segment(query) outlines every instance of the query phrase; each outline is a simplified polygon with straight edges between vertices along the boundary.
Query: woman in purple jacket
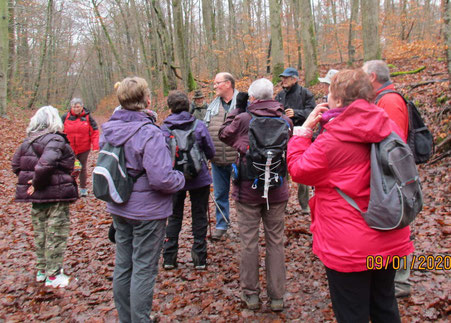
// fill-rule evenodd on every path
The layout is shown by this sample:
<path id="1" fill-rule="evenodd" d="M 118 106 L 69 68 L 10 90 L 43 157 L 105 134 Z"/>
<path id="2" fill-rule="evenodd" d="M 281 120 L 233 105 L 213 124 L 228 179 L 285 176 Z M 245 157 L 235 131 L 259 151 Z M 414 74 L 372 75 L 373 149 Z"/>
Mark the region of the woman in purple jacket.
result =
<path id="1" fill-rule="evenodd" d="M 158 270 L 158 263 L 163 243 L 167 218 L 172 214 L 172 194 L 183 188 L 185 181 L 182 173 L 172 169 L 171 156 L 162 132 L 152 121 L 145 111 L 150 105 L 150 91 L 145 80 L 138 77 L 130 77 L 124 79 L 117 88 L 117 96 L 122 108 L 115 111 L 109 121 L 102 125 L 103 132 L 100 141 L 101 147 L 107 142 L 115 146 L 124 146 L 127 171 L 130 175 L 135 176 L 142 174 L 135 183 L 129 200 L 123 204 L 107 203 L 107 209 L 112 215 L 115 229 L 116 255 L 113 283 L 114 300 L 119 316 L 120 322 L 150 322 L 150 315 L 155 281 Z"/>
<path id="2" fill-rule="evenodd" d="M 62 132 L 63 125 L 57 110 L 49 105 L 39 109 L 31 119 L 27 131 L 28 136 L 15 153 L 12 160 L 12 170 L 18 177 L 18 182 L 16 188 L 16 202 L 32 202 L 31 214 L 35 239 L 35 245 L 37 257 L 37 269 L 36 282 L 45 282 L 45 286 L 58 287 L 64 287 L 68 285 L 70 277 L 64 274 L 62 268 L 65 249 L 70 227 L 69 212 L 69 203 L 75 201 L 78 197 L 76 181 L 71 175 L 74 167 L 75 156 L 66 137 Z"/>
<path id="3" fill-rule="evenodd" d="M 253 188 L 253 181 L 244 179 L 233 183 L 233 191 L 232 196 L 235 200 L 238 217 L 239 232 L 241 243 L 240 276 L 240 283 L 242 291 L 241 299 L 248 309 L 258 309 L 260 305 L 259 292 L 259 259 L 258 242 L 260 222 L 262 221 L 265 233 L 266 251 L 266 275 L 268 295 L 270 299 L 270 306 L 273 311 L 282 311 L 284 306 L 283 300 L 286 280 L 283 238 L 284 228 L 284 214 L 289 196 L 287 181 L 285 177 L 280 186 L 269 191 L 267 201 L 262 196 L 262 192 Z M 241 156 L 245 156 L 249 146 L 249 126 L 252 118 L 251 113 L 256 117 L 283 118 L 289 125 L 289 137 L 293 126 L 291 119 L 284 115 L 283 107 L 277 101 L 273 100 L 273 85 L 268 79 L 258 79 L 252 83 L 249 89 L 250 104 L 245 112 L 240 109 L 236 109 L 230 113 L 219 131 L 219 139 L 229 145 L 235 148 Z M 245 163 L 246 158 L 238 158 L 238 164 Z"/>
<path id="4" fill-rule="evenodd" d="M 186 180 L 184 188 L 173 195 L 173 211 L 171 216 L 168 221 L 168 225 L 166 229 L 166 236 L 163 255 L 164 261 L 163 267 L 168 270 L 174 269 L 177 265 L 178 240 L 181 229 L 183 219 L 184 203 L 187 191 L 189 191 L 191 201 L 192 225 L 192 229 L 194 240 L 191 252 L 193 262 L 196 269 L 205 269 L 207 256 L 207 243 L 206 238 L 208 222 L 207 217 L 208 200 L 210 192 L 210 186 L 212 179 L 206 164 L 208 160 L 204 160 L 202 164 L 202 168 L 196 177 Z M 172 91 L 169 95 L 167 101 L 172 114 L 165 119 L 162 129 L 168 137 L 171 130 L 177 129 L 188 130 L 195 126 L 194 132 L 197 144 L 201 152 L 205 155 L 206 159 L 211 159 L 215 153 L 214 145 L 210 135 L 204 123 L 200 120 L 195 124 L 196 118 L 189 113 L 189 100 L 185 93 L 178 91 Z"/>

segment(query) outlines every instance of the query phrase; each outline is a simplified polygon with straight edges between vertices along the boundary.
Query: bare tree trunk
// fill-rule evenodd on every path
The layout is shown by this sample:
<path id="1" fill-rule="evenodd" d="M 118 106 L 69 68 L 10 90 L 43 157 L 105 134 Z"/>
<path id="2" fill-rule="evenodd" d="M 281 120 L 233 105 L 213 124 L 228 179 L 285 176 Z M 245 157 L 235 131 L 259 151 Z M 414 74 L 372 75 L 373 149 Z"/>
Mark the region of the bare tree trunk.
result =
<path id="1" fill-rule="evenodd" d="M 444 27 L 445 33 L 444 32 L 445 39 L 445 43 L 447 47 L 446 53 L 448 74 L 449 75 L 448 80 L 449 88 L 451 91 L 451 27 L 450 23 L 451 21 L 451 4 L 450 0 L 442 0 L 442 8 L 444 15 L 444 23 L 445 29 Z"/>
<path id="2" fill-rule="evenodd" d="M 123 4 L 122 6 L 121 0 L 115 0 L 116 5 L 117 5 L 124 24 L 125 33 L 127 45 L 127 51 L 129 54 L 129 58 L 134 57 L 133 51 L 133 47 L 131 39 L 129 23 L 130 18 L 129 20 L 130 15 L 127 11 L 127 13 L 124 12 Z M 130 69 L 132 73 L 136 74 L 137 70 L 135 61 L 134 59 L 130 59 L 128 60 L 127 61 L 127 65 Z M 136 12 L 134 12 L 134 15 L 135 19 L 132 19 L 138 21 L 136 17 Z M 127 8 L 128 10 L 128 5 Z"/>
<path id="3" fill-rule="evenodd" d="M 175 29 L 176 35 L 176 46 L 178 54 L 179 62 L 181 68 L 183 80 L 184 87 L 186 91 L 191 91 L 196 88 L 196 84 L 192 75 L 190 63 L 186 47 L 185 40 L 183 33 L 184 28 L 183 23 L 182 7 L 181 0 L 172 0 L 173 8 Z"/>
<path id="4" fill-rule="evenodd" d="M 363 38 L 364 60 L 366 61 L 381 58 L 381 49 L 379 31 L 378 27 L 379 7 L 379 1 L 369 0 L 361 0 L 362 29 L 363 33 Z"/>
<path id="5" fill-rule="evenodd" d="M 282 33 L 280 9 L 281 5 L 280 0 L 270 0 L 270 10 L 271 32 L 271 56 L 272 76 L 272 80 L 274 84 L 278 83 L 280 80 L 279 75 L 283 72 L 284 68 L 284 54 Z"/>
<path id="6" fill-rule="evenodd" d="M 50 17 L 49 22 L 49 32 L 48 36 L 49 40 L 48 41 L 49 45 L 48 52 L 46 57 L 47 61 L 47 79 L 46 100 L 45 104 L 50 104 L 51 91 L 52 79 L 52 66 L 54 66 L 53 58 L 54 50 L 54 45 L 53 24 L 53 13 Z M 51 11 L 54 12 L 54 8 L 52 8 Z M 53 2 L 52 5 L 53 7 Z"/>
<path id="7" fill-rule="evenodd" d="M 130 0 L 131 8 L 132 6 L 133 16 L 135 17 L 136 27 L 140 44 L 143 58 L 146 69 L 147 74 L 148 82 L 152 82 L 152 78 L 150 68 L 150 64 L 149 64 L 147 52 L 142 33 L 140 23 L 141 19 L 138 19 L 139 15 L 138 11 L 136 7 L 135 0 Z"/>
<path id="8" fill-rule="evenodd" d="M 15 4 L 13 0 L 8 0 L 8 15 L 9 13 L 8 22 L 9 46 L 8 70 L 7 85 L 7 92 L 9 98 L 11 95 L 14 91 L 13 88 L 13 81 L 12 83 L 13 78 L 16 73 L 16 45 L 15 22 Z"/>
<path id="9" fill-rule="evenodd" d="M 7 107 L 7 86 L 8 64 L 9 52 L 8 29 L 8 1 L 2 0 L 0 2 L 0 117 L 4 117 L 6 115 Z"/>
<path id="10" fill-rule="evenodd" d="M 168 90 L 176 89 L 177 85 L 174 72 L 175 68 L 173 65 L 173 47 L 170 40 L 171 38 L 167 29 L 165 20 L 162 15 L 161 8 L 157 0 L 152 0 L 152 4 L 153 12 L 155 16 L 155 23 L 158 36 L 160 40 L 161 48 L 163 52 L 162 58 L 167 60 L 163 62 L 165 65 L 165 71 L 163 79 L 163 90 L 166 95 L 170 91 Z"/>
<path id="11" fill-rule="evenodd" d="M 210 77 L 213 77 L 218 71 L 218 59 L 216 53 L 215 55 L 216 43 L 215 18 L 212 7 L 212 2 L 209 0 L 202 0 L 202 9 L 203 19 L 206 37 L 207 43 L 211 49 L 208 54 L 207 61 L 208 69 Z"/>
<path id="12" fill-rule="evenodd" d="M 336 2 L 335 0 L 329 0 L 330 2 L 332 13 L 333 22 L 334 26 L 334 31 L 337 49 L 339 53 L 340 59 L 340 63 L 343 63 L 343 56 L 342 54 L 340 42 L 338 38 L 338 33 L 337 29 L 338 29 L 337 23 Z"/>
<path id="13" fill-rule="evenodd" d="M 33 93 L 27 105 L 27 109 L 31 109 L 34 103 L 39 89 L 41 78 L 43 68 L 46 55 L 47 55 L 47 41 L 49 36 L 50 28 L 51 17 L 53 14 L 53 0 L 49 0 L 47 8 L 46 26 L 42 47 L 38 71 L 38 75 L 34 85 Z"/>
<path id="14" fill-rule="evenodd" d="M 316 84 L 318 81 L 317 52 L 316 51 L 316 39 L 313 20 L 310 0 L 300 0 L 301 20 L 301 33 L 303 42 L 304 54 L 305 80 L 305 85 L 310 86 Z"/>
<path id="15" fill-rule="evenodd" d="M 348 46 L 348 65 L 351 66 L 354 62 L 355 48 L 353 44 L 354 43 L 355 35 L 355 25 L 357 21 L 357 19 L 359 8 L 359 0 L 351 0 L 351 11 L 349 27 Z"/>
<path id="16" fill-rule="evenodd" d="M 98 5 L 95 0 L 91 0 L 91 2 L 94 8 L 94 11 L 100 23 L 111 50 L 115 58 L 119 68 L 121 74 L 124 76 L 126 75 L 126 72 L 123 66 L 122 60 L 118 54 L 104 23 L 103 19 L 98 9 Z"/>
<path id="17" fill-rule="evenodd" d="M 298 58 L 297 63 L 297 68 L 301 71 L 303 67 L 302 62 L 302 55 L 301 46 L 302 40 L 301 33 L 301 29 L 299 21 L 300 11 L 300 5 L 299 0 L 292 0 L 293 11 L 293 15 L 294 27 L 296 31 L 297 49 Z"/>

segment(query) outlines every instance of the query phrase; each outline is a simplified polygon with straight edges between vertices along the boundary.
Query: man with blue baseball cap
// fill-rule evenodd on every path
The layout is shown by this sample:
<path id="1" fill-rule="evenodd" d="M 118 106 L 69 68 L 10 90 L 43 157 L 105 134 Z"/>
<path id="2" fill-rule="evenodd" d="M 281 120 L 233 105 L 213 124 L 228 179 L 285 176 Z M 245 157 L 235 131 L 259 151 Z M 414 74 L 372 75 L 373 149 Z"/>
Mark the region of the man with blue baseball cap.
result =
<path id="1" fill-rule="evenodd" d="M 308 90 L 298 84 L 299 74 L 297 70 L 292 67 L 287 67 L 282 74 L 280 74 L 283 90 L 276 95 L 275 100 L 279 102 L 283 105 L 286 115 L 292 119 L 294 126 L 302 126 L 302 125 L 308 116 L 316 106 L 314 95 Z M 308 214 L 310 211 L 308 204 L 309 196 L 309 190 L 308 186 L 299 183 L 298 192 L 298 197 L 303 213 Z"/>

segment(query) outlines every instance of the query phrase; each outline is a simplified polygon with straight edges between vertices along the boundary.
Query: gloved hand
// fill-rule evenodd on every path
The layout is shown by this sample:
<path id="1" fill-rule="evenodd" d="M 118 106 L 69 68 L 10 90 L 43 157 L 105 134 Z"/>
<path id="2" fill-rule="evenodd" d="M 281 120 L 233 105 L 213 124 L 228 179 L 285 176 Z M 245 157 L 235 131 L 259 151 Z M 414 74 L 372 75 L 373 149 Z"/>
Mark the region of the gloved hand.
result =
<path id="1" fill-rule="evenodd" d="M 237 94 L 236 101 L 236 107 L 240 112 L 241 113 L 246 112 L 246 111 L 248 100 L 249 97 L 247 92 L 240 92 Z"/>

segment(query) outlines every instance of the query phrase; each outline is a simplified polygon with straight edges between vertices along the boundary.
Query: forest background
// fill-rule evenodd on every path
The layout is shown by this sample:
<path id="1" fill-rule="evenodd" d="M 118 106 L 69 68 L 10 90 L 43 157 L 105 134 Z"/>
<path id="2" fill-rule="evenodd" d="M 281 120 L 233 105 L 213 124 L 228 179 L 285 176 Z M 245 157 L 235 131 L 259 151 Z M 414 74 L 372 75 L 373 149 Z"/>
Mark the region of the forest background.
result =
<path id="1" fill-rule="evenodd" d="M 8 322 L 39 321 L 116 321 L 117 316 L 112 299 L 111 276 L 114 263 L 114 247 L 105 237 L 111 221 L 102 202 L 90 197 L 77 201 L 71 208 L 71 232 L 66 259 L 67 272 L 79 280 L 66 290 L 51 291 L 33 282 L 33 236 L 28 206 L 14 202 L 15 177 L 10 170 L 11 157 L 25 135 L 25 129 L 30 117 L 39 106 L 51 104 L 64 113 L 72 96 L 80 96 L 101 125 L 118 105 L 113 88 L 114 83 L 129 75 L 138 75 L 147 79 L 152 90 L 152 106 L 159 114 L 159 122 L 169 113 L 165 107 L 165 97 L 171 89 L 181 89 L 192 95 L 194 89 L 201 89 L 209 102 L 214 96 L 212 81 L 217 71 L 229 71 L 236 77 L 238 90 L 245 90 L 254 79 L 261 77 L 271 78 L 279 91 L 278 76 L 284 67 L 293 66 L 300 70 L 300 83 L 309 87 L 319 101 L 328 89 L 317 82 L 331 68 L 339 69 L 361 67 L 365 60 L 382 58 L 389 63 L 395 85 L 408 98 L 415 101 L 434 136 L 436 151 L 429 163 L 419 166 L 425 197 L 425 208 L 415 223 L 417 255 L 445 255 L 449 259 L 451 243 L 449 164 L 450 158 L 450 48 L 450 0 L 158 0 L 0 0 L 0 175 L 0 282 L 0 319 Z M 281 314 L 274 314 L 266 307 L 256 313 L 239 308 L 238 264 L 239 240 L 235 226 L 224 243 L 209 244 L 209 271 L 198 274 L 190 269 L 190 218 L 186 217 L 182 234 L 180 267 L 177 271 L 160 273 L 155 292 L 154 311 L 161 321 L 245 321 L 249 320 L 318 322 L 334 320 L 323 267 L 311 251 L 312 238 L 309 229 L 310 219 L 300 214 L 293 183 L 286 218 L 286 243 L 288 278 L 287 309 Z M 446 321 L 451 311 L 449 270 L 413 270 L 411 280 L 414 284 L 412 296 L 399 301 L 403 322 Z M 94 166 L 96 154 L 90 154 L 90 167 Z"/>

